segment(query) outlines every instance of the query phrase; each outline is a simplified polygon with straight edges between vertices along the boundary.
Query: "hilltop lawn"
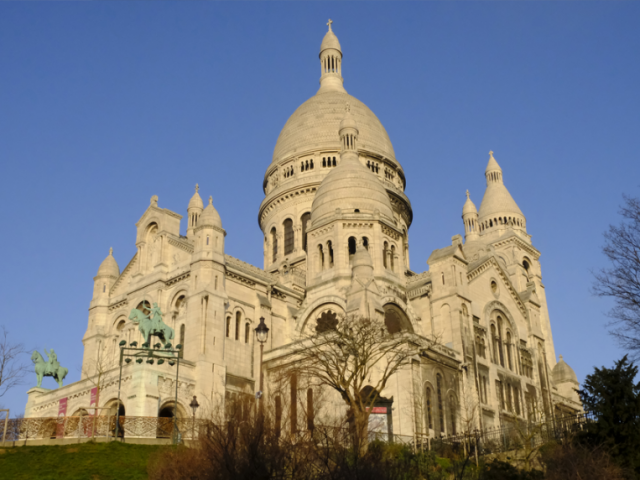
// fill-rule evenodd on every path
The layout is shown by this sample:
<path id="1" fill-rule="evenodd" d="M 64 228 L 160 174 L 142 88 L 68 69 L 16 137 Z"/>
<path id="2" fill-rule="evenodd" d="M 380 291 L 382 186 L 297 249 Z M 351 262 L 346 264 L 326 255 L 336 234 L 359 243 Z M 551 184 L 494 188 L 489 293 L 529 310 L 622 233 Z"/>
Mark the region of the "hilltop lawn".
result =
<path id="1" fill-rule="evenodd" d="M 147 480 L 147 465 L 150 457 L 163 449 L 172 448 L 168 446 L 122 444 L 118 441 L 109 443 L 92 443 L 58 446 L 32 446 L 9 448 L 0 448 L 0 480 L 124 480 Z"/>

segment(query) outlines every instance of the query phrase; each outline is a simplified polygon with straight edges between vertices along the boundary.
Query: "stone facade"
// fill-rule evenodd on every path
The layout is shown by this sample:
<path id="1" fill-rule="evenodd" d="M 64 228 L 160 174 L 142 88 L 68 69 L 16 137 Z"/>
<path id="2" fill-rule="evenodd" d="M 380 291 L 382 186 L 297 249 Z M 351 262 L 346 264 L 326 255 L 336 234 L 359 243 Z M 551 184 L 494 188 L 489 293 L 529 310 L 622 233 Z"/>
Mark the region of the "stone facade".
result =
<path id="1" fill-rule="evenodd" d="M 205 208 L 197 189 L 188 205 L 186 236 L 180 234 L 182 215 L 160 207 L 156 195 L 136 225 L 137 252 L 121 273 L 111 251 L 96 274 L 85 337 L 82 380 L 57 390 L 31 389 L 25 415 L 30 416 L 56 416 L 60 398 L 68 398 L 68 415 L 89 406 L 89 393 L 101 371 L 100 405 L 114 405 L 118 394 L 119 342 L 143 341 L 136 325 L 129 320 L 129 312 L 157 303 L 164 313 L 164 321 L 175 330 L 175 342 L 184 345 L 179 382 L 179 414 L 186 414 L 191 397 L 196 394 L 201 405 L 216 406 L 232 395 L 253 395 L 259 388 L 260 350 L 253 331 L 262 316 L 270 330 L 264 358 L 266 372 L 286 358 L 287 346 L 313 331 L 320 317 L 343 319 L 351 313 L 380 318 L 416 337 L 416 352 L 411 364 L 396 375 L 382 395 L 393 402 L 389 420 L 394 433 L 408 435 L 419 432 L 435 435 L 456 433 L 472 415 L 475 426 L 490 427 L 537 412 L 562 413 L 580 411 L 575 374 L 563 360 L 557 364 L 540 263 L 540 253 L 532 244 L 524 216 L 508 191 L 492 152 L 486 170 L 487 187 L 479 212 L 468 195 L 462 210 L 465 237 L 454 235 L 451 244 L 430 254 L 428 271 L 417 273 L 410 269 L 408 232 L 413 217 L 411 204 L 404 191 L 407 180 L 383 125 L 368 107 L 345 91 L 341 74 L 342 52 L 337 38 L 330 27 L 321 45 L 321 89 L 294 112 L 282 130 L 264 178 L 265 197 L 257 215 L 264 238 L 264 265 L 261 269 L 225 254 L 225 230 L 211 200 Z M 120 397 L 127 416 L 157 416 L 171 411 L 175 392 L 175 370 L 165 365 L 125 365 Z"/>

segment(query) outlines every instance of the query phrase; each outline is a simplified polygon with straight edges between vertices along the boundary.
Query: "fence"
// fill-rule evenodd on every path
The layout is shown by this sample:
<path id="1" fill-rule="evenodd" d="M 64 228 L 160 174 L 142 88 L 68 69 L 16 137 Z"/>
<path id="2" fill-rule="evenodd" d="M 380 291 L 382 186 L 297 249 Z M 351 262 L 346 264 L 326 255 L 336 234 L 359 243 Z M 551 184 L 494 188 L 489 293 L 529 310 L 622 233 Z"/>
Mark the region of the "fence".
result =
<path id="1" fill-rule="evenodd" d="M 564 440 L 585 429 L 586 425 L 596 420 L 591 414 L 583 413 L 582 414 L 567 416 L 539 422 L 530 422 L 514 421 L 495 428 L 474 431 L 443 437 L 435 437 L 417 436 L 412 440 L 419 449 L 430 449 L 440 452 L 448 450 L 456 450 L 474 452 L 476 448 L 479 455 L 484 455 L 524 449 L 531 450 L 545 443 Z"/>
<path id="2" fill-rule="evenodd" d="M 100 437 L 113 438 L 116 433 L 116 415 L 111 415 L 98 416 L 41 417 L 9 419 L 5 441 L 10 442 L 41 439 L 84 438 Z M 192 418 L 178 418 L 176 422 L 177 433 L 174 429 L 174 418 L 121 416 L 118 436 L 122 438 L 172 438 L 175 432 L 179 435 L 182 440 L 189 440 L 196 436 L 200 421 Z"/>
<path id="3" fill-rule="evenodd" d="M 395 434 L 391 440 L 395 443 L 413 444 L 416 449 L 441 452 L 455 450 L 473 452 L 477 449 L 479 455 L 483 455 L 527 448 L 531 449 L 553 440 L 561 440 L 584 429 L 587 424 L 595 419 L 588 413 L 559 418 L 555 418 L 549 421 L 533 423 L 515 421 L 493 429 L 477 430 L 461 434 L 442 437 L 429 437 L 425 435 L 405 436 Z M 100 437 L 113 438 L 116 433 L 116 415 L 111 415 L 93 416 L 45 417 L 9 419 L 5 440 L 10 442 L 41 439 L 82 438 Z M 174 431 L 174 418 L 121 416 L 118 437 L 123 438 L 173 438 L 174 434 L 178 434 L 180 440 L 193 440 L 208 420 L 188 418 L 177 418 Z M 388 442 L 388 434 L 370 432 L 370 438 Z M 319 425 L 315 427 L 319 432 L 323 427 Z"/>

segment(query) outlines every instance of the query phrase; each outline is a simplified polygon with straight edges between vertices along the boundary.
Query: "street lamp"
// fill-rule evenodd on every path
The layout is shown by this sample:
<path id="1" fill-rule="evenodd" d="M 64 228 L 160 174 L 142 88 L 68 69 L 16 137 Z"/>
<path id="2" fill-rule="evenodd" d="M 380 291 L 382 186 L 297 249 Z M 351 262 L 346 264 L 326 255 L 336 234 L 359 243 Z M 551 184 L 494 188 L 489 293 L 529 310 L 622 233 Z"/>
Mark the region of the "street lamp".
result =
<path id="1" fill-rule="evenodd" d="M 195 420 L 196 412 L 199 406 L 199 405 L 197 401 L 197 397 L 194 395 L 192 400 L 190 404 L 191 409 L 192 407 L 193 415 L 192 438 L 192 440 L 195 440 Z"/>
<path id="2" fill-rule="evenodd" d="M 269 328 L 266 326 L 264 317 L 261 316 L 259 325 L 255 328 L 256 338 L 260 345 L 260 382 L 259 391 L 257 397 L 259 401 L 263 393 L 263 353 L 264 345 L 268 338 Z M 262 409 L 262 402 L 259 403 Z"/>

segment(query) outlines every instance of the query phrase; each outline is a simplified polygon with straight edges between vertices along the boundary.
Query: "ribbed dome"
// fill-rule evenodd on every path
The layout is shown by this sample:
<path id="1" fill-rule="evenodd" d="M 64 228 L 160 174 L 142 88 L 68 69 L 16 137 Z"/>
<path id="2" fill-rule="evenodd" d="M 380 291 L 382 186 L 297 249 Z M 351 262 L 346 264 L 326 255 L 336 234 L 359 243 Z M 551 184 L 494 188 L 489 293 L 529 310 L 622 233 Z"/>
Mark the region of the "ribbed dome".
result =
<path id="1" fill-rule="evenodd" d="M 562 355 L 559 356 L 560 360 L 554 367 L 552 371 L 552 376 L 555 384 L 559 385 L 563 383 L 570 382 L 578 383 L 577 377 L 574 371 L 563 359 Z"/>
<path id="2" fill-rule="evenodd" d="M 345 109 L 345 104 L 350 103 L 351 113 L 357 122 L 359 131 L 359 139 L 358 143 L 361 150 L 380 155 L 395 161 L 395 154 L 387 132 L 375 114 L 363 103 L 346 92 L 332 90 L 319 93 L 304 102 L 291 116 L 286 123 L 279 136 L 274 150 L 273 161 L 275 163 L 294 154 L 301 154 L 308 151 L 334 149 L 338 151 L 341 147 L 338 133 Z"/>
<path id="3" fill-rule="evenodd" d="M 493 152 L 490 152 L 490 158 L 485 173 L 487 177 L 487 187 L 480 207 L 479 214 L 481 223 L 485 217 L 489 217 L 496 214 L 515 214 L 524 217 L 521 211 L 504 184 L 502 177 L 502 170 L 493 156 Z"/>
<path id="4" fill-rule="evenodd" d="M 199 188 L 198 184 L 196 184 L 195 191 L 195 193 L 190 200 L 188 205 L 188 209 L 193 208 L 198 208 L 202 209 L 204 205 L 202 200 L 198 192 Z"/>
<path id="5" fill-rule="evenodd" d="M 361 213 L 374 214 L 376 210 L 388 221 L 395 223 L 389 197 L 384 187 L 378 178 L 359 162 L 355 153 L 343 155 L 339 164 L 324 178 L 317 191 L 311 208 L 311 218 L 314 225 L 320 220 L 335 214 L 338 207 L 344 213 Z"/>
<path id="6" fill-rule="evenodd" d="M 96 275 L 101 276 L 108 276 L 119 277 L 120 273 L 119 267 L 115 259 L 112 254 L 114 250 L 110 247 L 109 254 L 101 264 Z"/>
<path id="7" fill-rule="evenodd" d="M 222 224 L 220 215 L 214 207 L 212 203 L 212 198 L 210 195 L 209 199 L 209 203 L 202 213 L 200 217 L 199 225 L 204 226 L 216 226 L 222 228 Z"/>
<path id="8" fill-rule="evenodd" d="M 463 207 L 463 215 L 473 213 L 477 213 L 477 210 L 475 205 L 470 199 L 470 195 L 468 190 L 467 189 L 466 196 L 467 194 L 467 199 Z"/>

